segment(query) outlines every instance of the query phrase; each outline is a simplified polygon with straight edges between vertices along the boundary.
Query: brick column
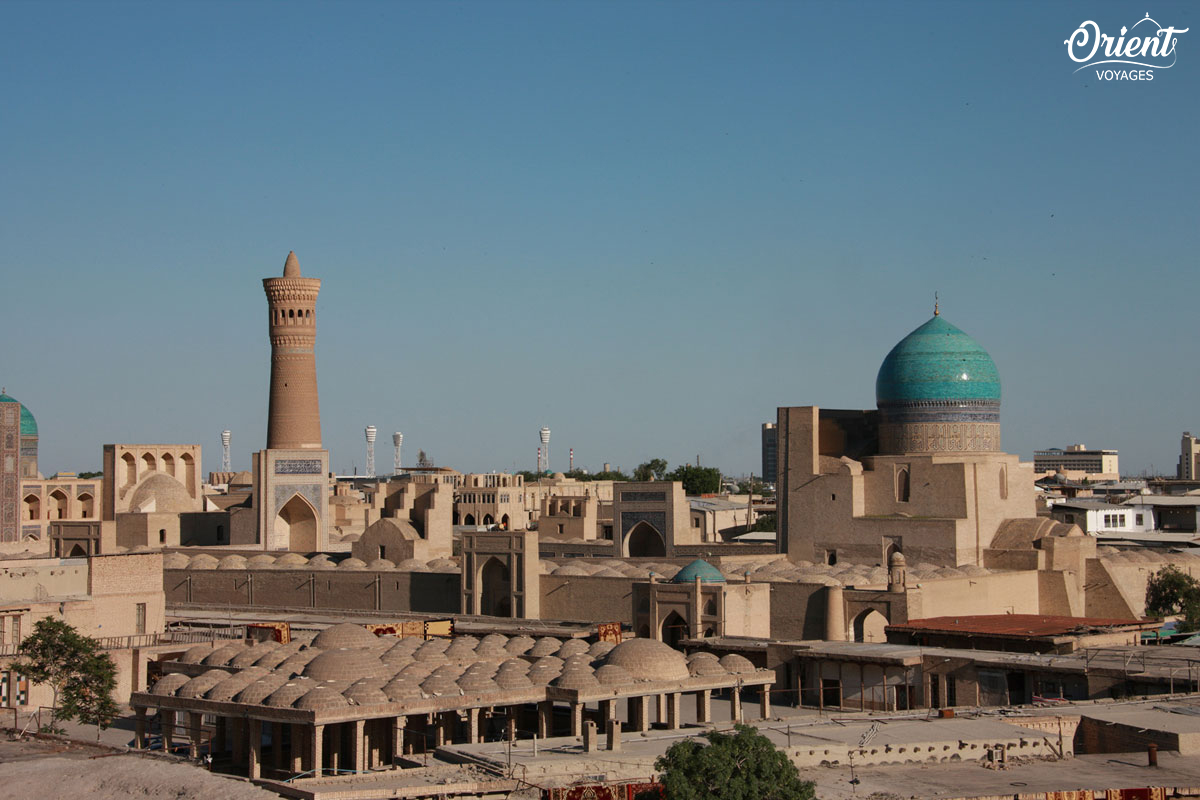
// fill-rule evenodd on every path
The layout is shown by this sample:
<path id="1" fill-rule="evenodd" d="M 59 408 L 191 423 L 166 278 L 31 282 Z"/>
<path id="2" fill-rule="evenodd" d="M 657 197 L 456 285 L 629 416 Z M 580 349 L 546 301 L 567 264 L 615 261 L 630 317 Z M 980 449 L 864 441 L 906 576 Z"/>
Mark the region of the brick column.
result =
<path id="1" fill-rule="evenodd" d="M 261 779 L 262 745 L 262 720 L 251 718 L 248 723 L 249 731 L 248 777 L 251 781 Z"/>
<path id="2" fill-rule="evenodd" d="M 353 734 L 353 768 L 355 772 L 364 772 L 366 768 L 365 745 L 365 720 L 360 719 L 354 721 Z"/>
<path id="3" fill-rule="evenodd" d="M 309 740 L 310 766 L 311 772 L 314 777 L 321 777 L 323 770 L 325 725 L 314 725 Z"/>
<path id="4" fill-rule="evenodd" d="M 680 715 L 681 694 L 676 691 L 665 696 L 667 708 L 666 720 L 668 729 L 674 730 L 680 727 Z"/>
<path id="5" fill-rule="evenodd" d="M 175 716 L 176 712 L 172 710 L 160 709 L 160 720 L 162 735 L 162 743 L 164 752 L 171 752 L 175 722 Z"/>
<path id="6" fill-rule="evenodd" d="M 538 703 L 538 737 L 541 739 L 549 738 L 552 734 L 553 712 L 553 701 L 542 701 Z"/>
<path id="7" fill-rule="evenodd" d="M 407 722 L 407 716 L 396 716 L 393 721 L 392 760 L 393 765 L 398 760 L 402 758 L 404 754 L 405 736 L 405 729 Z"/>
<path id="8" fill-rule="evenodd" d="M 760 712 L 761 718 L 765 720 L 771 717 L 770 685 L 763 685 L 760 690 Z"/>
<path id="9" fill-rule="evenodd" d="M 697 722 L 701 724 L 706 724 L 712 722 L 711 701 L 712 691 L 709 689 L 705 689 L 696 693 L 696 712 Z"/>
<path id="10" fill-rule="evenodd" d="M 134 709 L 136 714 L 135 725 L 135 748 L 144 750 L 146 737 L 146 719 L 147 711 L 145 707 L 137 707 Z"/>
<path id="11" fill-rule="evenodd" d="M 479 733 L 480 713 L 480 708 L 471 708 L 467 710 L 468 723 L 467 724 L 468 729 L 467 738 L 467 742 L 473 744 L 480 741 Z"/>
<path id="12" fill-rule="evenodd" d="M 740 693 L 740 687 L 735 686 L 730 688 L 731 696 L 731 720 L 734 722 L 742 722 L 742 707 Z"/>
<path id="13" fill-rule="evenodd" d="M 582 736 L 582 715 L 584 704 L 573 701 L 570 705 L 570 726 L 571 730 L 570 735 L 574 737 Z"/>
<path id="14" fill-rule="evenodd" d="M 289 772 L 296 775 L 304 770 L 303 766 L 304 744 L 306 738 L 303 726 L 297 723 L 292 723 L 290 730 L 290 747 Z"/>

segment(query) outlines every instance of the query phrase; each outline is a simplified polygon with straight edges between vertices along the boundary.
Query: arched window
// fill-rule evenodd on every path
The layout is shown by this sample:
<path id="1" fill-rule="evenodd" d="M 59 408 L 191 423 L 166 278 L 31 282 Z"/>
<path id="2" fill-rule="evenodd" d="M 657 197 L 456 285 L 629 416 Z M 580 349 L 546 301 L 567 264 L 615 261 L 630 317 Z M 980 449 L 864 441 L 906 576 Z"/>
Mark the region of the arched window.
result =
<path id="1" fill-rule="evenodd" d="M 896 500 L 899 502 L 909 502 L 910 496 L 910 477 L 909 468 L 907 466 L 898 468 L 896 474 Z"/>
<path id="2" fill-rule="evenodd" d="M 1002 500 L 1006 500 L 1008 497 L 1008 489 L 1007 470 L 1006 465 L 1001 465 L 999 472 L 999 495 Z"/>

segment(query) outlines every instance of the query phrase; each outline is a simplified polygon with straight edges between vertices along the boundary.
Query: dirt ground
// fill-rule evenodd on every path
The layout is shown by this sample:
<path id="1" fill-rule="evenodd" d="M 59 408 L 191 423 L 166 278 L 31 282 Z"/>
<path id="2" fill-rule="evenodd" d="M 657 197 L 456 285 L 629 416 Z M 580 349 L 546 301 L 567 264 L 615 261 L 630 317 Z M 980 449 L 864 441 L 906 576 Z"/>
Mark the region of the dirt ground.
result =
<path id="1" fill-rule="evenodd" d="M 0 798 L 38 798 L 42 800 L 122 800 L 131 797 L 161 800 L 278 800 L 279 796 L 245 782 L 212 774 L 199 767 L 163 758 L 137 755 L 112 755 L 113 750 L 60 741 L 32 739 L 14 742 L 3 736 L 0 740 Z"/>

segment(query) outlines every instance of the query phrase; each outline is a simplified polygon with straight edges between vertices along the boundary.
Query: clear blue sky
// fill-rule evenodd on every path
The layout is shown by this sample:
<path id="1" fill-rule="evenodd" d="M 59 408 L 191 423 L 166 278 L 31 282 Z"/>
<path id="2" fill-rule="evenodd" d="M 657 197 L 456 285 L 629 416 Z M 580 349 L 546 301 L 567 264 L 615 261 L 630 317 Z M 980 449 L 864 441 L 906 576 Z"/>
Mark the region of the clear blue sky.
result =
<path id="1" fill-rule="evenodd" d="M 759 469 L 759 427 L 781 405 L 873 408 L 875 371 L 892 345 L 929 316 L 937 289 L 945 316 L 987 347 L 1002 372 L 1004 449 L 1032 459 L 1033 449 L 1077 442 L 1120 449 L 1125 470 L 1173 470 L 1181 430 L 1200 430 L 1197 357 L 1200 15 L 1194 3 L 589 3 L 585 2 L 349 3 L 8 3 L 0 4 L 0 261 L 4 330 L 0 381 L 39 418 L 43 471 L 97 469 L 104 442 L 201 442 L 206 470 L 220 467 L 219 430 L 233 429 L 235 468 L 264 445 L 270 351 L 261 278 L 276 275 L 293 248 L 306 275 L 323 278 L 317 351 L 324 439 L 338 471 L 364 466 L 363 426 L 379 426 L 378 463 L 391 465 L 390 432 L 403 430 L 408 462 L 424 447 L 439 463 L 466 470 L 532 468 L 540 425 L 552 427 L 552 467 L 564 468 L 569 446 L 582 467 L 700 459 L 734 474 Z M 1146 82 L 1103 82 L 1068 59 L 1063 41 L 1087 18 L 1112 32 L 1146 15 L 1180 29 L 1177 64 Z"/>

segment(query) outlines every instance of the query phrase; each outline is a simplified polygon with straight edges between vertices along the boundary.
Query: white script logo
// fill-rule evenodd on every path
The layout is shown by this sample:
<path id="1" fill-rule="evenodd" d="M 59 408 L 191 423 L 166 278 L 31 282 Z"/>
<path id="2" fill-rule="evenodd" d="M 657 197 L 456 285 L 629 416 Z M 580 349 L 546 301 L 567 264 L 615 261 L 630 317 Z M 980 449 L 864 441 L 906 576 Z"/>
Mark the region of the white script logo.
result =
<path id="1" fill-rule="evenodd" d="M 1071 60 L 1082 65 L 1075 72 L 1100 65 L 1126 65 L 1122 67 L 1096 70 L 1097 80 L 1153 80 L 1153 69 L 1170 69 L 1178 59 L 1175 49 L 1178 40 L 1175 35 L 1188 32 L 1189 28 L 1179 29 L 1161 26 L 1147 14 L 1130 29 L 1123 26 L 1116 37 L 1102 33 L 1098 24 L 1090 20 L 1083 22 L 1064 43 Z M 1141 34 L 1125 37 L 1128 33 Z M 1142 69 L 1128 69 L 1135 66 Z"/>

